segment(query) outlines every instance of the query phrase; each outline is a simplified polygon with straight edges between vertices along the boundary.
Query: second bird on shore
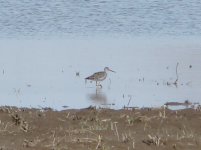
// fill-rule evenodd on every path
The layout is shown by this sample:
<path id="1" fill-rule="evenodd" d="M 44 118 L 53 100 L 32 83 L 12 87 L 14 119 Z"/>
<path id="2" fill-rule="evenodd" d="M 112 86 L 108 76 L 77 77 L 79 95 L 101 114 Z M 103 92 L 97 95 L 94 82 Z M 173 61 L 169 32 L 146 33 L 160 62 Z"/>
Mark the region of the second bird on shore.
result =
<path id="1" fill-rule="evenodd" d="M 94 81 L 96 82 L 96 86 L 101 86 L 101 87 L 103 86 L 97 83 L 104 80 L 105 80 L 107 76 L 107 71 L 116 72 L 112 70 L 108 67 L 106 67 L 105 66 L 104 71 L 94 73 L 94 74 L 90 76 L 85 78 L 85 80 L 89 80 Z"/>

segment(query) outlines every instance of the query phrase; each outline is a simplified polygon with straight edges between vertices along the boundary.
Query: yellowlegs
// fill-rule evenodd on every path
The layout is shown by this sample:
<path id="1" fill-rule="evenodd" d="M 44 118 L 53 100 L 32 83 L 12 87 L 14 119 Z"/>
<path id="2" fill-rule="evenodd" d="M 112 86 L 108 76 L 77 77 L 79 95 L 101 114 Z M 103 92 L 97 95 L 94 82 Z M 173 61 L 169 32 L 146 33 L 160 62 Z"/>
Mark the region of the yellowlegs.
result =
<path id="1" fill-rule="evenodd" d="M 94 73 L 94 74 L 84 79 L 89 80 L 97 82 L 96 83 L 96 86 L 101 86 L 101 87 L 103 86 L 99 84 L 99 85 L 97 83 L 100 81 L 102 81 L 106 79 L 107 75 L 107 71 L 116 72 L 107 67 L 106 68 L 105 66 L 104 71 Z"/>

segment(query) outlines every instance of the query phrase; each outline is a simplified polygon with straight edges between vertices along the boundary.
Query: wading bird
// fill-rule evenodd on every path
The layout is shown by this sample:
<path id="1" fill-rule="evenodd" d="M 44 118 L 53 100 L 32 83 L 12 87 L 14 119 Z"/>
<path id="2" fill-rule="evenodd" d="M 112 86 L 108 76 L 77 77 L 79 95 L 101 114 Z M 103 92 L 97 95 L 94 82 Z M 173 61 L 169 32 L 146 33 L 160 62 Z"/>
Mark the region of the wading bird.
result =
<path id="1" fill-rule="evenodd" d="M 106 68 L 105 66 L 104 71 L 94 73 L 94 74 L 86 78 L 85 79 L 85 80 L 89 80 L 94 81 L 96 82 L 96 86 L 101 86 L 102 88 L 102 85 L 97 83 L 104 80 L 105 80 L 107 76 L 107 71 L 116 72 L 107 67 Z"/>

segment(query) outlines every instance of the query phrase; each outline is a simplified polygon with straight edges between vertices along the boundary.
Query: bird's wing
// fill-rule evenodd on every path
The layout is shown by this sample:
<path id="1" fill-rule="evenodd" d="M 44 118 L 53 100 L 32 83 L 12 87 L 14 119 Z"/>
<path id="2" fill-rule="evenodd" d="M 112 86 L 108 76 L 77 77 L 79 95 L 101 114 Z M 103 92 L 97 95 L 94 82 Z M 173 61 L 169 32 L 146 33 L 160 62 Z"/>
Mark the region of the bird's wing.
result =
<path id="1" fill-rule="evenodd" d="M 103 72 L 97 72 L 92 75 L 84 79 L 93 80 L 97 80 L 97 78 L 102 78 L 104 76 Z"/>

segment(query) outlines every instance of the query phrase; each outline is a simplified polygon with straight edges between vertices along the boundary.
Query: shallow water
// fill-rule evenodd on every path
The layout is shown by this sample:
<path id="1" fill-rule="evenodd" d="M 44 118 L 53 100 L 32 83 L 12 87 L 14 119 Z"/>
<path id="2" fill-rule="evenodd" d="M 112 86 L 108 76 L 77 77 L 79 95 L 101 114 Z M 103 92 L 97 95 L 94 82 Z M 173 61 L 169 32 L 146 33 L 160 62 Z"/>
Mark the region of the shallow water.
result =
<path id="1" fill-rule="evenodd" d="M 201 2 L 198 0 L 176 0 L 172 1 L 168 0 L 163 1 L 155 0 L 126 0 L 122 1 L 116 0 L 65 0 L 50 1 L 38 0 L 16 0 L 8 1 L 4 0 L 0 2 L 0 94 L 0 105 L 5 105 L 33 107 L 52 107 L 56 109 L 61 109 L 65 106 L 72 108 L 82 108 L 91 105 L 99 105 L 112 108 L 121 108 L 124 106 L 160 106 L 169 101 L 183 102 L 187 100 L 194 102 L 200 102 L 201 77 L 200 79 L 201 67 Z M 97 71 L 102 71 L 106 65 L 118 73 L 108 73 L 108 77 L 102 84 L 103 88 L 96 88 L 95 83 L 85 82 L 84 78 L 92 74 Z M 176 73 L 176 66 L 178 62 L 178 83 L 177 87 L 173 84 L 177 78 Z"/>
<path id="2" fill-rule="evenodd" d="M 200 71 L 201 65 L 200 61 L 201 55 L 201 44 L 198 39 L 190 39 L 186 38 L 180 39 L 146 39 L 139 38 L 115 39 L 111 38 L 105 39 L 98 38 L 94 39 L 86 39 L 57 40 L 5 40 L 0 42 L 1 55 L 0 64 L 1 76 L 0 74 L 1 105 L 13 105 L 31 107 L 51 107 L 62 110 L 62 106 L 69 106 L 69 108 L 82 108 L 91 105 L 96 105 L 113 108 L 121 108 L 124 106 L 154 106 L 158 107 L 169 101 L 183 102 L 186 100 L 193 102 L 200 102 L 201 93 L 200 92 L 201 84 Z M 95 83 L 85 82 L 84 78 L 97 71 L 102 71 L 106 65 L 117 72 L 115 73 L 109 72 L 108 77 L 102 84 L 103 88 L 96 88 Z M 176 79 L 176 64 L 179 63 L 178 68 L 178 87 L 172 84 Z M 171 84 L 167 86 L 167 82 Z"/>

